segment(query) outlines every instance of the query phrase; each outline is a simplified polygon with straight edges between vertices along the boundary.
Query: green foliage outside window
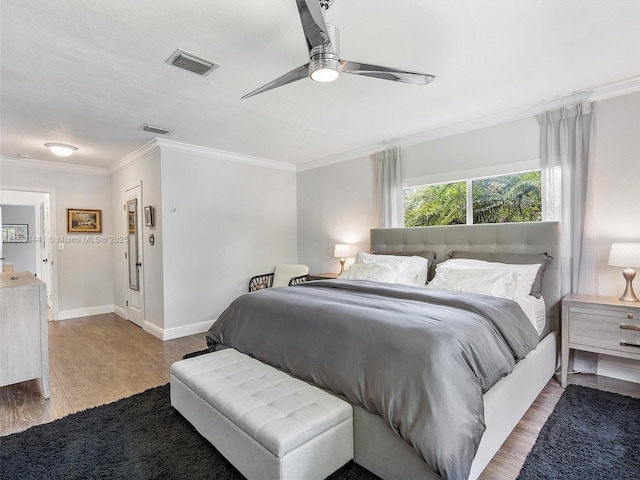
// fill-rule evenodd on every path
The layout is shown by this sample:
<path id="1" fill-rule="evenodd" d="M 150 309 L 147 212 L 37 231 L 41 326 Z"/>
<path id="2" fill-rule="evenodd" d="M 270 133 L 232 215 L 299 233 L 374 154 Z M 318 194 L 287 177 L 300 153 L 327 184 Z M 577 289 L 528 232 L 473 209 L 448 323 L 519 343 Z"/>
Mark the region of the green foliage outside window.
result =
<path id="1" fill-rule="evenodd" d="M 457 182 L 455 183 L 406 188 L 404 193 L 405 226 L 421 226 L 466 224 L 466 194 L 467 186 L 466 182 Z"/>
<path id="2" fill-rule="evenodd" d="M 541 177 L 539 171 L 521 173 L 474 180 L 470 182 L 473 197 L 473 223 L 497 223 L 535 221 L 541 221 Z M 424 226 L 462 224 L 466 224 L 467 181 L 408 188 L 404 190 L 405 226 Z"/>

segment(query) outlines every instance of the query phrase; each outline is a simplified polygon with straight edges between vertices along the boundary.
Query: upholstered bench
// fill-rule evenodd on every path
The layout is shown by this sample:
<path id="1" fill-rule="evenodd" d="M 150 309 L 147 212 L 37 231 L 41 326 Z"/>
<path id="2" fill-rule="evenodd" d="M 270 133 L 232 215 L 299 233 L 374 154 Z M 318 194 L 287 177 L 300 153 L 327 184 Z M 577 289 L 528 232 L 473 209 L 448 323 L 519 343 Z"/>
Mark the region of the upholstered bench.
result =
<path id="1" fill-rule="evenodd" d="M 325 478 L 353 458 L 353 414 L 351 404 L 233 349 L 227 349 L 176 362 L 171 366 L 171 404 L 247 478 L 265 480 L 277 479 L 304 480 Z"/>

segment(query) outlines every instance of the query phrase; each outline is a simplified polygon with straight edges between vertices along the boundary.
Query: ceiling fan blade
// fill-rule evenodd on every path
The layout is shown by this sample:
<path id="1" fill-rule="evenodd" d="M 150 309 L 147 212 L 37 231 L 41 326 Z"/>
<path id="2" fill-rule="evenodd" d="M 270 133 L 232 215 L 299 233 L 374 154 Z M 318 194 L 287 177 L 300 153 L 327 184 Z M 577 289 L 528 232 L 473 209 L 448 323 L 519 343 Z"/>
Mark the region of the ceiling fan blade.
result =
<path id="1" fill-rule="evenodd" d="M 253 96 L 288 84 L 309 77 L 309 62 L 287 73 L 265 85 L 241 97 L 242 100 Z"/>
<path id="2" fill-rule="evenodd" d="M 329 39 L 327 29 L 319 0 L 296 0 L 300 18 L 307 43 L 309 52 L 315 47 L 322 45 Z"/>
<path id="3" fill-rule="evenodd" d="M 348 61 L 341 61 L 342 67 L 341 72 L 346 73 L 394 81 L 418 85 L 425 85 L 434 80 L 435 76 L 418 72 L 397 69 L 374 65 Z"/>

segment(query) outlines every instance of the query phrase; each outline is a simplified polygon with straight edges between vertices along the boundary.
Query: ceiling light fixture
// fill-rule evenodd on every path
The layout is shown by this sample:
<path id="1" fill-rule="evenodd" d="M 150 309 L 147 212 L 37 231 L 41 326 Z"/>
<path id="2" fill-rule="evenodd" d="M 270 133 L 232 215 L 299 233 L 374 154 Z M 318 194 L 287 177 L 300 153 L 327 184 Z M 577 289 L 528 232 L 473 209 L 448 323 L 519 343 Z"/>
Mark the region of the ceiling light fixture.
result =
<path id="1" fill-rule="evenodd" d="M 57 156 L 62 157 L 67 157 L 73 154 L 77 149 L 77 147 L 70 145 L 66 144 L 54 143 L 46 143 L 45 145 L 51 152 Z"/>
<path id="2" fill-rule="evenodd" d="M 333 24 L 326 24 L 328 32 L 329 40 L 324 43 L 313 48 L 310 53 L 309 71 L 309 75 L 311 79 L 317 82 L 325 83 L 335 81 L 340 77 L 341 67 L 338 50 L 338 30 Z"/>

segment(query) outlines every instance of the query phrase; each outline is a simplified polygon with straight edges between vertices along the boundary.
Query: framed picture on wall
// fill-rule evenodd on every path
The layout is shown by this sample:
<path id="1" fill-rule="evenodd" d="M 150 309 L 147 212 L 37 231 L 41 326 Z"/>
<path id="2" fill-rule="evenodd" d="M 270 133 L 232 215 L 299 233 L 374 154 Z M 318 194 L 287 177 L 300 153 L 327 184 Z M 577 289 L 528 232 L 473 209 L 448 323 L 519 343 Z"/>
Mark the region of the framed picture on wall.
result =
<path id="1" fill-rule="evenodd" d="M 24 224 L 6 224 L 2 226 L 2 243 L 29 243 L 28 225 Z"/>
<path id="2" fill-rule="evenodd" d="M 67 209 L 67 231 L 70 233 L 101 233 L 102 231 L 101 210 L 73 209 Z"/>
<path id="3" fill-rule="evenodd" d="M 146 226 L 154 226 L 155 222 L 154 215 L 154 208 L 151 206 L 146 206 L 145 208 L 144 206 L 145 222 Z"/>

